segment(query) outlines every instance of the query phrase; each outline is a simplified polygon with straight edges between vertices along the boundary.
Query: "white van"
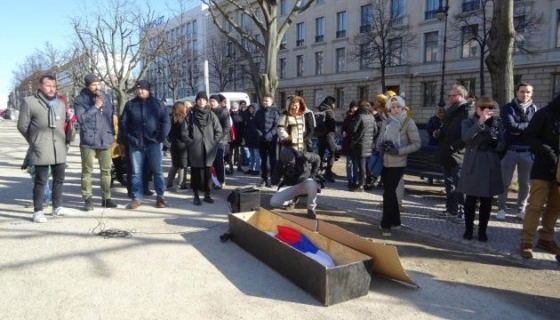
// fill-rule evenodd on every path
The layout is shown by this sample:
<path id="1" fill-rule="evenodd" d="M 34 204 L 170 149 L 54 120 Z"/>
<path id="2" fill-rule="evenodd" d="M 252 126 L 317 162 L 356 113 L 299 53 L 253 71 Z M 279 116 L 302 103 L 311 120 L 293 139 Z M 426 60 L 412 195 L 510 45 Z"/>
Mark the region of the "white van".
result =
<path id="1" fill-rule="evenodd" d="M 222 95 L 226 98 L 228 109 L 231 109 L 231 105 L 233 101 L 238 103 L 243 100 L 244 101 L 245 101 L 247 106 L 251 104 L 250 98 L 248 94 L 243 92 L 219 92 L 217 93 L 213 93 L 208 95 L 208 96 L 221 94 Z M 190 101 L 194 106 L 195 102 L 196 95 L 192 95 L 194 96 L 188 96 L 177 100 L 179 101 Z"/>

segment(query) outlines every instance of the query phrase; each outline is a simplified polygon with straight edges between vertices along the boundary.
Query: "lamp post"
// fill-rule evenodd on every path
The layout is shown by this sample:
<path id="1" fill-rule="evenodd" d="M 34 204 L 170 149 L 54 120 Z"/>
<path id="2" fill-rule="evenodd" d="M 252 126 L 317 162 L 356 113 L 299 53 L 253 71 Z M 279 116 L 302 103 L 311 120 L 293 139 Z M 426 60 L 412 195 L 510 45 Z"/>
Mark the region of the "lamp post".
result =
<path id="1" fill-rule="evenodd" d="M 449 7 L 449 0 L 445 0 L 445 6 L 443 6 L 443 0 L 439 0 L 439 7 L 437 11 L 436 10 L 436 15 L 437 19 L 444 22 L 443 46 L 442 65 L 441 77 L 440 98 L 438 105 L 440 107 L 445 107 L 444 94 L 445 70 L 446 66 L 446 55 L 447 33 L 447 22 Z"/>

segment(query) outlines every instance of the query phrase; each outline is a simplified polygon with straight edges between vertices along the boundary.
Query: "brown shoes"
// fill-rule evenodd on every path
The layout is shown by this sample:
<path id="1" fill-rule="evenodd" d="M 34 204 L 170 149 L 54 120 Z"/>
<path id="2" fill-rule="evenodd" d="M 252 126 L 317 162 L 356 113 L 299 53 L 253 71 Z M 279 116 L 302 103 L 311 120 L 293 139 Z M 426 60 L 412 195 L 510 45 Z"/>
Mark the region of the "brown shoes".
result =
<path id="1" fill-rule="evenodd" d="M 133 200 L 132 202 L 127 205 L 127 209 L 135 210 L 136 209 L 140 206 L 141 206 L 141 202 L 137 200 Z"/>
<path id="2" fill-rule="evenodd" d="M 155 200 L 157 201 L 156 202 L 155 207 L 158 208 L 165 208 L 166 206 L 164 199 L 160 198 L 159 198 Z"/>
<path id="3" fill-rule="evenodd" d="M 536 247 L 545 251 L 549 253 L 557 255 L 560 254 L 560 249 L 554 241 L 546 240 L 539 239 L 537 243 Z"/>
<path id="4" fill-rule="evenodd" d="M 524 259 L 529 259 L 533 258 L 533 248 L 532 244 L 528 243 L 522 243 L 521 246 L 520 253 L 521 257 L 526 258 Z"/>

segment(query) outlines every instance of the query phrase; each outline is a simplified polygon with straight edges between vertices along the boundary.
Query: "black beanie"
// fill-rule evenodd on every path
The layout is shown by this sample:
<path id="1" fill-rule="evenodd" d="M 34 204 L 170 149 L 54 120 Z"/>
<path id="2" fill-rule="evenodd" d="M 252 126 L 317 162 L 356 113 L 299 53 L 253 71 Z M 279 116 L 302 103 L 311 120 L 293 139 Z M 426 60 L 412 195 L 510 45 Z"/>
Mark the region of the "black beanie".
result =
<path id="1" fill-rule="evenodd" d="M 96 82 L 100 82 L 100 79 L 96 74 L 90 73 L 86 75 L 84 79 L 85 85 L 86 87 L 91 85 L 92 83 Z"/>
<path id="2" fill-rule="evenodd" d="M 219 96 L 216 94 L 212 94 L 211 96 L 210 94 L 209 100 L 213 100 L 211 99 L 218 101 L 216 102 L 220 102 Z"/>
<path id="3" fill-rule="evenodd" d="M 207 101 L 209 100 L 207 95 L 205 91 L 201 91 L 197 93 L 195 100 L 195 102 L 199 100 L 200 99 L 205 99 Z"/>
<path id="4" fill-rule="evenodd" d="M 144 89 L 148 91 L 150 91 L 150 87 L 151 87 L 150 83 L 146 80 L 139 80 L 136 85 L 135 88 L 140 89 Z"/>
<path id="5" fill-rule="evenodd" d="M 327 96 L 323 101 L 321 104 L 323 105 L 327 105 L 332 107 L 333 105 L 336 101 L 336 99 L 335 98 L 331 96 Z"/>
<path id="6" fill-rule="evenodd" d="M 219 94 L 217 95 L 218 99 L 218 102 L 221 103 L 225 100 L 226 100 L 225 96 L 221 95 L 223 94 Z"/>

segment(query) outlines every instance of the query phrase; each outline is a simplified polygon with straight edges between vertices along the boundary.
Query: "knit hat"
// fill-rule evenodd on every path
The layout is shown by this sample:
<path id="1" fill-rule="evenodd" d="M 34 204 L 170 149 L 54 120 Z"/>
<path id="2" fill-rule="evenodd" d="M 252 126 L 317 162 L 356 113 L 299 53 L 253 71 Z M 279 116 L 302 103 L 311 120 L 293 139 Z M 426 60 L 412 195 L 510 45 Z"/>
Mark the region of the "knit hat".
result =
<path id="1" fill-rule="evenodd" d="M 403 98 L 397 95 L 390 97 L 389 100 L 391 103 L 396 102 L 401 108 L 405 108 L 405 102 Z"/>
<path id="2" fill-rule="evenodd" d="M 210 94 L 209 100 L 214 100 L 218 102 L 220 102 L 219 96 L 216 94 L 212 94 L 211 96 Z"/>
<path id="3" fill-rule="evenodd" d="M 321 104 L 322 105 L 327 105 L 331 107 L 333 107 L 333 106 L 336 101 L 336 99 L 335 98 L 331 96 L 327 96 L 327 98 L 326 96 Z"/>
<path id="4" fill-rule="evenodd" d="M 283 148 L 281 152 L 279 157 L 280 161 L 284 164 L 288 164 L 289 163 L 295 158 L 296 154 L 295 150 L 291 148 Z"/>
<path id="5" fill-rule="evenodd" d="M 86 87 L 91 85 L 92 83 L 96 82 L 100 82 L 100 79 L 96 74 L 90 73 L 86 75 L 84 79 L 85 85 Z"/>
<path id="6" fill-rule="evenodd" d="M 207 101 L 209 100 L 207 95 L 205 91 L 201 91 L 197 93 L 195 100 L 195 102 L 199 100 L 199 99 L 203 99 Z"/>
<path id="7" fill-rule="evenodd" d="M 221 103 L 225 100 L 226 100 L 226 97 L 221 94 L 219 94 L 217 95 L 218 99 L 218 102 Z"/>
<path id="8" fill-rule="evenodd" d="M 150 91 L 150 87 L 151 87 L 150 83 L 146 80 L 139 80 L 136 85 L 135 88 L 140 89 L 144 89 L 148 91 Z"/>

